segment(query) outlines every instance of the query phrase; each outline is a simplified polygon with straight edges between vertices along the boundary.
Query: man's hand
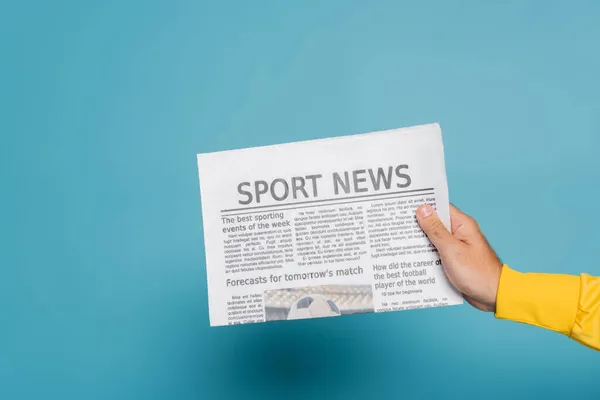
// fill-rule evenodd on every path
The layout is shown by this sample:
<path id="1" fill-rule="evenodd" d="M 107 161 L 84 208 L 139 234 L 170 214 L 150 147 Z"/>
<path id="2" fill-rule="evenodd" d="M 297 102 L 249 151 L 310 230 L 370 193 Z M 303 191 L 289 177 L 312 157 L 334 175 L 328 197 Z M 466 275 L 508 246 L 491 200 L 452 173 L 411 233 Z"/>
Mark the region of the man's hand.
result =
<path id="1" fill-rule="evenodd" d="M 422 229 L 439 252 L 445 272 L 450 282 L 460 291 L 467 302 L 477 309 L 488 312 L 496 312 L 496 299 L 502 264 L 498 257 L 480 230 L 475 220 L 451 205 L 450 210 L 452 232 L 448 231 L 431 206 L 422 206 L 417 211 L 417 219 Z"/>

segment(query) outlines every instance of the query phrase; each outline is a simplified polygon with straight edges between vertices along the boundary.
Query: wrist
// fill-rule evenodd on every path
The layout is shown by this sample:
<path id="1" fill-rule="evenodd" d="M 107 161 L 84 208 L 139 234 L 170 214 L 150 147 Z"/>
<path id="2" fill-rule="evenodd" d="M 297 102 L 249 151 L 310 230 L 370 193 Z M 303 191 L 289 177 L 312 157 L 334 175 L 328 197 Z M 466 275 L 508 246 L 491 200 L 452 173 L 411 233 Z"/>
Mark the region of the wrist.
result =
<path id="1" fill-rule="evenodd" d="M 502 278 L 502 274 L 505 268 L 505 265 L 498 261 L 498 264 L 492 270 L 492 276 L 490 279 L 490 293 L 488 307 L 489 305 L 489 312 L 495 313 L 497 308 L 498 296 L 500 284 Z"/>

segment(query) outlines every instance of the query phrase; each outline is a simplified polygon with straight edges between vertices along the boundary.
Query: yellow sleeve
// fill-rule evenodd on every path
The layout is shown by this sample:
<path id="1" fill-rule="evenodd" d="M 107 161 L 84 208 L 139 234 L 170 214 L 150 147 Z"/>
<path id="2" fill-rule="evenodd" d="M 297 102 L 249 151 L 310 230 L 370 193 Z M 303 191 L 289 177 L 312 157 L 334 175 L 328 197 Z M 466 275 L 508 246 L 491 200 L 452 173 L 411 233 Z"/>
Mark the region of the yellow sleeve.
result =
<path id="1" fill-rule="evenodd" d="M 540 327 L 558 332 L 596 350 L 600 350 L 600 278 L 584 274 L 580 276 L 556 274 L 522 273 L 511 269 L 505 264 L 502 270 L 498 290 L 495 318 L 510 320 Z"/>

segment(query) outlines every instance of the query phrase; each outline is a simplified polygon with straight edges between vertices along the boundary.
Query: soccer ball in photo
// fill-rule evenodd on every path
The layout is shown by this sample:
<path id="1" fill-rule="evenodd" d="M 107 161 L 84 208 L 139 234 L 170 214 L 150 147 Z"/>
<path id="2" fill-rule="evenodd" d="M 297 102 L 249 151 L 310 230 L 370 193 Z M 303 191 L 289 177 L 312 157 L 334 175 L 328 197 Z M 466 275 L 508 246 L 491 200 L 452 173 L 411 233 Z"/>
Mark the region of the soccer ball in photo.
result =
<path id="1" fill-rule="evenodd" d="M 294 302 L 289 311 L 287 319 L 289 320 L 300 319 L 326 317 L 339 316 L 341 314 L 336 304 L 330 299 L 321 295 L 314 294 L 305 296 Z"/>

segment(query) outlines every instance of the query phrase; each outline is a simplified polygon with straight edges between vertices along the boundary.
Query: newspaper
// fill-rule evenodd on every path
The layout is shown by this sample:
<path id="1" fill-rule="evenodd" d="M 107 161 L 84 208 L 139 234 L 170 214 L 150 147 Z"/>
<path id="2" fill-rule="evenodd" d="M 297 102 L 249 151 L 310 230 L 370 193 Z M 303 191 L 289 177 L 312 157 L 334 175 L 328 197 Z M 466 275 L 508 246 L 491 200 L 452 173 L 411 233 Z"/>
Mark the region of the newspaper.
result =
<path id="1" fill-rule="evenodd" d="M 449 283 L 443 271 L 437 251 L 422 232 L 415 218 L 416 208 L 423 204 L 433 205 L 446 227 L 450 226 L 448 193 L 441 130 L 438 123 L 414 127 L 341 137 L 197 155 L 198 161 L 207 271 L 210 325 L 215 326 L 392 311 L 462 304 L 462 297 Z"/>

